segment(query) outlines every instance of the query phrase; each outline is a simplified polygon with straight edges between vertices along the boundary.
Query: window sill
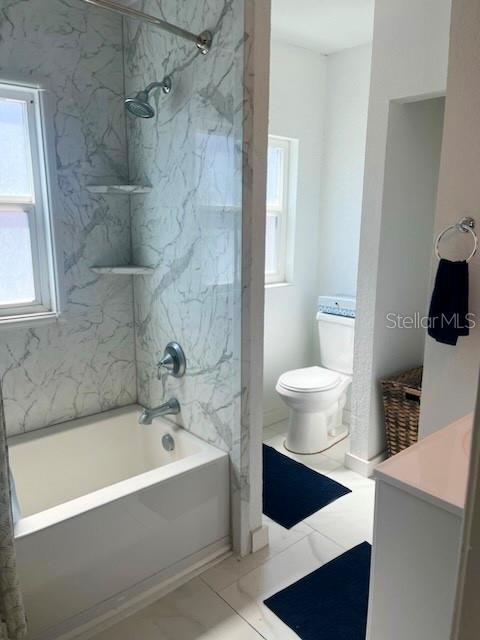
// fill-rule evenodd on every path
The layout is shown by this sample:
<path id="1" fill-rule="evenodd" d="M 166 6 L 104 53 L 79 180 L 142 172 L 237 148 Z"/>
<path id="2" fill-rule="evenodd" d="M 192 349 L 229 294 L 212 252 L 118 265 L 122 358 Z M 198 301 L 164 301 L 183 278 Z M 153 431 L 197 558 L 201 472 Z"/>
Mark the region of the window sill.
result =
<path id="1" fill-rule="evenodd" d="M 277 283 L 266 283 L 265 286 L 266 289 L 273 289 L 289 287 L 295 286 L 293 282 L 279 282 Z"/>
<path id="2" fill-rule="evenodd" d="M 28 314 L 17 316 L 0 317 L 0 329 L 23 328 L 28 328 L 34 326 L 40 326 L 40 325 L 53 323 L 59 321 L 59 314 L 56 312 L 43 312 L 45 313 Z"/>

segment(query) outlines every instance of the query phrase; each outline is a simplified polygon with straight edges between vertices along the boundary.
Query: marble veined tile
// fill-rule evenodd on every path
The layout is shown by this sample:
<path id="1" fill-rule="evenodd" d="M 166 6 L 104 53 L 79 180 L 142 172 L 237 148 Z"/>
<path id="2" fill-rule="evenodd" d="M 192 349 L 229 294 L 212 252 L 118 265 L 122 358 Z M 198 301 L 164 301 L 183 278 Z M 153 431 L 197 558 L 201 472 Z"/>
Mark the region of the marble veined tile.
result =
<path id="1" fill-rule="evenodd" d="M 59 232 L 59 249 L 62 256 L 65 308 L 60 322 L 39 326 L 11 327 L 2 334 L 0 360 L 8 434 L 27 431 L 136 402 L 133 306 L 133 289 L 131 281 L 100 277 L 92 273 L 90 267 L 96 264 L 126 264 L 130 251 L 130 215 L 129 198 L 109 198 L 86 191 L 87 184 L 123 184 L 129 179 L 125 128 L 122 20 L 119 16 L 93 11 L 83 3 L 60 0 L 5 0 L 0 25 L 0 56 L 2 72 L 13 82 L 30 81 L 42 87 L 46 100 L 45 117 L 51 130 L 48 153 L 55 161 L 56 176 L 52 174 L 51 188 L 54 195 L 53 213 Z"/>
<path id="2" fill-rule="evenodd" d="M 86 187 L 87 192 L 98 194 L 125 195 L 132 195 L 146 193 L 152 191 L 152 187 L 147 186 L 143 185 L 90 185 Z"/>
<path id="3" fill-rule="evenodd" d="M 220 592 L 221 597 L 259 632 L 266 640 L 298 640 L 298 636 L 262 603 L 265 599 L 293 583 L 343 553 L 344 549 L 327 538 L 316 533 L 312 533 L 269 560 L 225 589 Z"/>
<path id="4" fill-rule="evenodd" d="M 304 521 L 324 535 L 335 540 L 339 544 L 348 549 L 364 541 L 372 542 L 374 513 L 374 487 L 372 482 L 372 486 L 354 489 L 352 493 L 342 497 L 308 518 Z"/>
<path id="5" fill-rule="evenodd" d="M 288 419 L 280 422 L 264 427 L 263 432 L 263 440 L 266 441 L 271 439 L 278 435 L 286 435 L 288 428 Z"/>
<path id="6" fill-rule="evenodd" d="M 272 447 L 284 455 L 293 459 L 318 472 L 326 475 L 340 468 L 340 464 L 336 461 L 329 458 L 323 454 L 318 454 L 304 455 L 293 453 L 287 450 L 284 445 L 285 439 L 285 434 L 277 435 L 265 442 L 265 444 Z"/>
<path id="7" fill-rule="evenodd" d="M 240 558 L 234 555 L 211 568 L 201 575 L 201 578 L 213 589 L 218 592 L 230 585 L 240 578 L 253 570 L 274 556 L 300 540 L 306 536 L 312 533 L 312 529 L 304 523 L 300 523 L 289 530 L 284 528 L 266 516 L 263 516 L 264 525 L 268 525 L 269 531 L 269 546 L 243 558 Z"/>
<path id="8" fill-rule="evenodd" d="M 92 640 L 258 640 L 262 637 L 200 579 L 194 579 L 153 604 L 96 636 Z"/>
<path id="9" fill-rule="evenodd" d="M 336 481 L 348 487 L 353 491 L 359 489 L 369 489 L 374 490 L 375 482 L 370 478 L 365 477 L 351 470 L 346 468 L 342 465 L 339 466 L 326 474 Z"/>
<path id="10" fill-rule="evenodd" d="M 350 437 L 345 438 L 332 447 L 324 452 L 324 455 L 338 462 L 343 465 L 345 460 L 345 454 L 349 451 Z"/>
<path id="11" fill-rule="evenodd" d="M 126 265 L 122 266 L 95 266 L 91 267 L 91 271 L 95 273 L 101 274 L 122 275 L 150 275 L 153 273 L 153 269 L 149 267 L 133 265 Z"/>
<path id="12" fill-rule="evenodd" d="M 283 444 L 285 436 L 276 436 L 266 443 L 289 457 L 351 489 L 352 493 L 342 497 L 308 518 L 304 522 L 347 549 L 366 540 L 371 542 L 373 526 L 374 490 L 375 485 L 374 481 L 350 470 L 339 464 L 337 460 L 328 457 L 324 454 L 304 455 L 294 454 L 286 450 Z"/>
<path id="13" fill-rule="evenodd" d="M 232 511 L 234 520 L 242 523 L 249 496 L 248 429 L 242 425 L 240 406 L 245 391 L 241 381 L 242 241 L 242 146 L 244 115 L 243 57 L 246 38 L 243 0 L 199 0 L 194 2 L 143 0 L 143 9 L 190 30 L 201 31 L 207 27 L 214 33 L 214 45 L 208 56 L 200 56 L 193 45 L 169 34 L 160 33 L 137 21 L 127 21 L 125 32 L 125 92 L 130 95 L 168 74 L 172 77 L 172 91 L 168 96 L 153 91 L 150 98 L 157 114 L 150 120 L 127 118 L 130 183 L 152 185 L 152 191 L 131 197 L 132 241 L 132 258 L 135 264 L 151 266 L 154 270 L 150 278 L 136 278 L 134 283 L 137 378 L 138 401 L 145 406 L 156 406 L 172 395 L 178 398 L 183 411 L 176 419 L 184 428 L 229 453 L 233 472 Z M 173 339 L 184 347 L 187 360 L 187 375 L 181 379 L 157 379 L 157 362 L 166 344 Z M 242 527 L 242 548 L 246 547 L 249 533 L 247 525 Z M 234 525 L 234 545 L 238 547 L 238 526 Z"/>

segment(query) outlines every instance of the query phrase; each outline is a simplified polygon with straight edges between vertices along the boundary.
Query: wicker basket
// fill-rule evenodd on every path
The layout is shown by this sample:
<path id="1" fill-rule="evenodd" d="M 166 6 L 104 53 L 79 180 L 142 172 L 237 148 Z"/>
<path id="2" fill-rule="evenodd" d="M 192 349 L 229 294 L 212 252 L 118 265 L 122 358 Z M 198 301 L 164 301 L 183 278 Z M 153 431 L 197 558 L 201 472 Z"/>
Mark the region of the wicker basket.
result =
<path id="1" fill-rule="evenodd" d="M 416 443 L 418 439 L 418 432 L 423 366 L 392 377 L 381 382 L 385 417 L 385 424 L 388 458 Z"/>

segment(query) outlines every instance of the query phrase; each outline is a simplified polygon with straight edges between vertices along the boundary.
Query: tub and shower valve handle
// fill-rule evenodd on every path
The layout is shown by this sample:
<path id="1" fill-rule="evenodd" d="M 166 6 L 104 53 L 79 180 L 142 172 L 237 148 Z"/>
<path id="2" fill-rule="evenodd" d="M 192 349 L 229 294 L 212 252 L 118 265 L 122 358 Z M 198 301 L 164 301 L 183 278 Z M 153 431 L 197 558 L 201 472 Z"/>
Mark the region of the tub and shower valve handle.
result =
<path id="1" fill-rule="evenodd" d="M 170 342 L 166 347 L 162 358 L 158 364 L 158 377 L 160 378 L 163 372 L 166 372 L 174 377 L 179 378 L 184 376 L 186 371 L 186 360 L 184 352 L 181 346 L 176 342 Z"/>

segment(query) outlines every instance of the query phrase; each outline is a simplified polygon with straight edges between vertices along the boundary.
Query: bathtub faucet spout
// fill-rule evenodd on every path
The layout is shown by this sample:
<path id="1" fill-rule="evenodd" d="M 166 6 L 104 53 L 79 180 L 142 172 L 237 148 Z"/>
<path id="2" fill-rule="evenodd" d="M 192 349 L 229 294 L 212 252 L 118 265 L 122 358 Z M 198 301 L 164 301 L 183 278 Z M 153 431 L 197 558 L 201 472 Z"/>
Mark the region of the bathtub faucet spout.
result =
<path id="1" fill-rule="evenodd" d="M 181 409 L 178 400 L 175 398 L 170 398 L 167 402 L 163 404 L 158 407 L 152 409 L 144 408 L 142 413 L 139 418 L 138 422 L 142 425 L 151 425 L 154 418 L 169 415 L 174 415 L 179 414 Z"/>

